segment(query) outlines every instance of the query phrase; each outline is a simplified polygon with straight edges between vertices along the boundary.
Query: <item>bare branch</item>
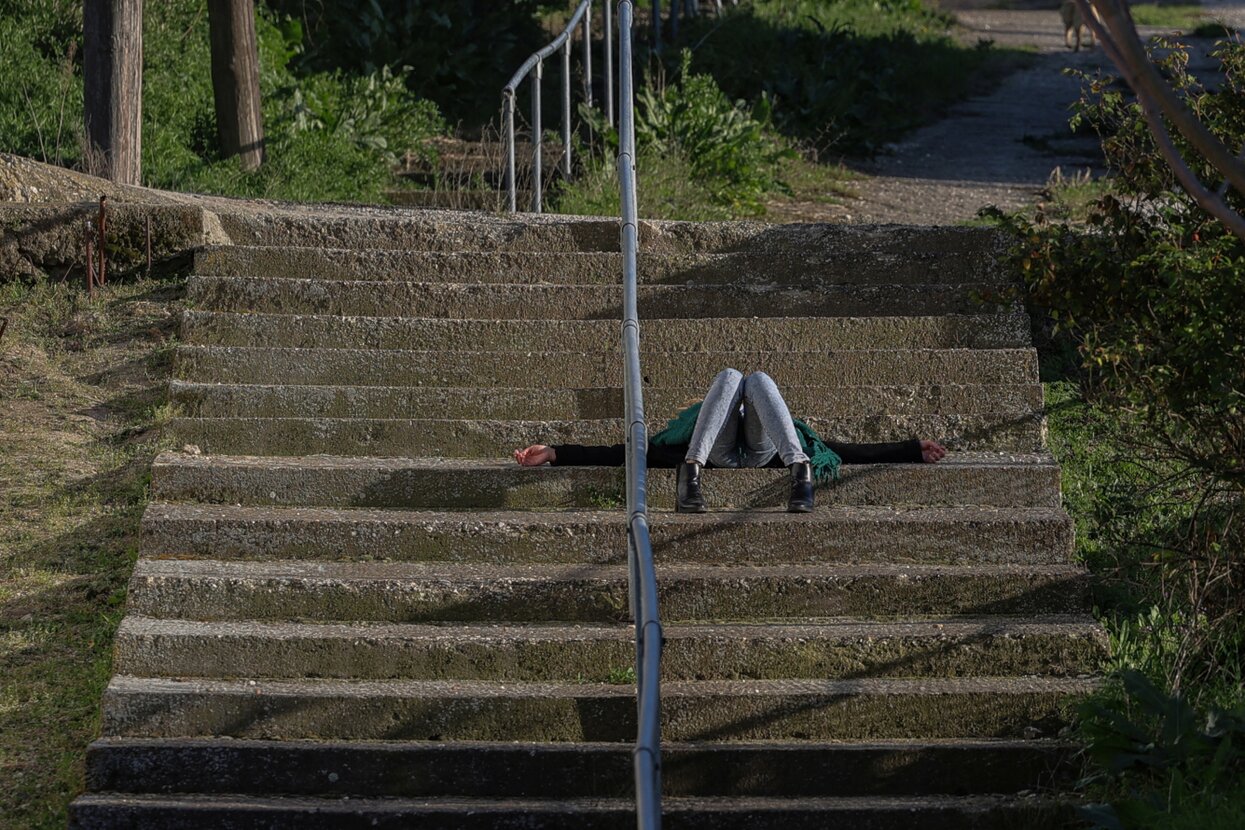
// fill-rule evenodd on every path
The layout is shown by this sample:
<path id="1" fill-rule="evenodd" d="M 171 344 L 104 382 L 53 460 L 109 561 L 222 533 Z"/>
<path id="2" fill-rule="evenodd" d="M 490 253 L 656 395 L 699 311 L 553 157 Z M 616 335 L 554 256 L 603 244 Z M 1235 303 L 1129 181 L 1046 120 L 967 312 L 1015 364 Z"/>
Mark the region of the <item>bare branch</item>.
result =
<path id="1" fill-rule="evenodd" d="M 1116 0 L 1076 0 L 1084 15 L 1090 5 L 1101 13 L 1101 21 L 1092 14 L 1085 14 L 1086 22 L 1097 35 L 1109 30 L 1111 49 L 1107 53 L 1139 98 L 1144 93 L 1175 126 L 1184 137 L 1223 175 L 1237 191 L 1245 194 L 1245 165 L 1238 160 L 1233 152 L 1194 115 L 1160 74 L 1147 56 L 1129 12 Z"/>
<path id="2" fill-rule="evenodd" d="M 1111 0 L 1076 0 L 1085 20 L 1098 39 L 1106 55 L 1115 65 L 1136 95 L 1156 144 L 1182 187 L 1201 208 L 1224 224 L 1236 236 L 1245 242 L 1245 218 L 1233 210 L 1217 195 L 1204 186 L 1179 153 L 1159 113 L 1164 111 L 1196 148 L 1201 149 L 1182 126 L 1180 118 L 1192 123 L 1226 153 L 1230 166 L 1225 169 L 1205 155 L 1237 190 L 1245 194 L 1245 170 L 1218 139 L 1212 135 L 1176 96 L 1145 55 L 1131 19 L 1127 19 L 1127 32 L 1121 33 L 1115 28 L 1108 29 L 1094 14 L 1095 7 L 1113 5 Z M 1158 87 L 1174 102 L 1177 114 L 1174 118 L 1151 93 L 1152 84 L 1142 81 L 1148 73 L 1153 75 Z M 1122 16 L 1117 8 L 1112 8 L 1111 13 L 1117 22 Z M 1241 183 L 1234 177 L 1240 173 Z"/>

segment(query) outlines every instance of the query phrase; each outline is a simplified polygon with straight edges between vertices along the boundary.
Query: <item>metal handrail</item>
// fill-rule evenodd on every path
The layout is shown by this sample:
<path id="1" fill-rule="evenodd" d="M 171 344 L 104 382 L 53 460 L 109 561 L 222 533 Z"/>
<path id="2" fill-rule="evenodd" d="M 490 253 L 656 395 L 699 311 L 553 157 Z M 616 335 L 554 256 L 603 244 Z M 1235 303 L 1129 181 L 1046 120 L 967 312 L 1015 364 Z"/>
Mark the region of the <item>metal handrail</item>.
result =
<path id="1" fill-rule="evenodd" d="M 592 106 L 591 8 L 594 0 L 581 0 L 564 29 L 554 40 L 530 56 L 518 69 L 503 89 L 503 120 L 506 133 L 506 181 L 508 211 L 513 213 L 517 211 L 515 140 L 515 94 L 521 82 L 530 74 L 532 78 L 533 193 L 531 210 L 539 214 L 542 208 L 543 138 L 541 103 L 541 86 L 544 60 L 562 48 L 562 128 L 563 154 L 561 162 L 563 176 L 569 179 L 572 173 L 571 141 L 571 35 L 582 21 L 583 45 L 583 98 L 587 105 Z M 612 83 L 613 73 L 612 25 L 609 1 L 604 1 L 605 112 L 607 123 L 613 124 L 614 112 Z"/>
<path id="2" fill-rule="evenodd" d="M 633 0 L 620 0 L 618 9 L 619 31 L 619 151 L 617 161 L 621 208 L 620 234 L 623 259 L 623 316 L 621 333 L 624 359 L 624 392 L 627 428 L 626 451 L 626 481 L 628 556 L 631 607 L 636 631 L 637 735 L 633 756 L 636 791 L 637 827 L 641 830 L 659 830 L 661 825 L 660 746 L 660 662 L 664 635 L 658 613 L 657 586 L 647 516 L 647 432 L 644 415 L 639 352 L 639 331 L 637 301 L 637 258 L 638 242 L 632 44 Z"/>

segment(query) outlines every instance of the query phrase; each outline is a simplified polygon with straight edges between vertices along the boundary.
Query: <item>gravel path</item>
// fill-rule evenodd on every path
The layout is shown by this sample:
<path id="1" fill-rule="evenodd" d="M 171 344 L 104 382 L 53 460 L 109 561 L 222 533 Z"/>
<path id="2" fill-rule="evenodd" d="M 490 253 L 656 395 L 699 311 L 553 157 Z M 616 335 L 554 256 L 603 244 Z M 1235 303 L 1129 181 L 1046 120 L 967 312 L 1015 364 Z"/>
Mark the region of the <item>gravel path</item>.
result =
<path id="1" fill-rule="evenodd" d="M 919 130 L 874 159 L 851 165 L 868 177 L 856 184 L 857 197 L 838 207 L 838 221 L 926 224 L 953 224 L 970 219 L 986 204 L 1012 210 L 1031 203 L 1057 167 L 1067 177 L 1084 170 L 1099 171 L 1102 161 L 1094 135 L 1073 136 L 1067 124 L 1071 105 L 1079 98 L 1080 82 L 1063 74 L 1065 68 L 1113 70 L 1099 48 L 1073 53 L 1065 48 L 1059 11 L 1055 10 L 962 10 L 957 12 L 966 42 L 992 38 L 996 45 L 1032 48 L 1038 52 L 1031 67 L 1009 75 L 993 93 L 956 104 L 944 119 Z M 1245 13 L 1240 3 L 1226 4 L 1230 24 Z M 1158 30 L 1142 30 L 1143 37 Z"/>

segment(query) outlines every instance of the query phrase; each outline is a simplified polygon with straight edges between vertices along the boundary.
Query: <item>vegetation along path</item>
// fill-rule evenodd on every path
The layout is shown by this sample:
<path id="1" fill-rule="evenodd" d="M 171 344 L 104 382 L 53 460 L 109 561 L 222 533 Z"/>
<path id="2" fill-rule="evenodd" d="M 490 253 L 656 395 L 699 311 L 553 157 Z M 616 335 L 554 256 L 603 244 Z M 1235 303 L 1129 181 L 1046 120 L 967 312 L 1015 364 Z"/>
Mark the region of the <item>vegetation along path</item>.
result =
<path id="1" fill-rule="evenodd" d="M 851 221 L 943 225 L 971 220 L 982 206 L 993 205 L 1009 211 L 1031 204 L 1057 168 L 1064 177 L 1101 166 L 1101 154 L 1094 134 L 1074 135 L 1068 125 L 1072 104 L 1079 98 L 1080 81 L 1063 73 L 1065 69 L 1114 71 L 1100 48 L 1069 51 L 1064 44 L 1064 29 L 1057 9 L 1005 10 L 960 10 L 956 15 L 970 37 L 993 42 L 1000 46 L 1034 49 L 1037 53 L 1031 66 L 1010 75 L 991 93 L 955 105 L 946 117 L 887 147 L 887 152 L 855 167 L 870 176 L 857 186 L 858 199 L 844 205 Z M 1159 30 L 1143 29 L 1143 36 Z"/>

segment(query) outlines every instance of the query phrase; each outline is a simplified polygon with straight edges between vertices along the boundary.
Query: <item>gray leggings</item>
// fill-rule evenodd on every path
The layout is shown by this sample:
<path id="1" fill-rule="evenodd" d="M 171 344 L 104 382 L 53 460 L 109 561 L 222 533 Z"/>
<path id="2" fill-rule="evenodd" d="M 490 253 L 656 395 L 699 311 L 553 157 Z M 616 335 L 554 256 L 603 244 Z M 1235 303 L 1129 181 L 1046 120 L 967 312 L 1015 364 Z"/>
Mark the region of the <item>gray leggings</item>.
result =
<path id="1" fill-rule="evenodd" d="M 717 375 L 703 401 L 685 460 L 718 467 L 735 468 L 764 466 L 777 454 L 785 465 L 809 461 L 799 441 L 787 406 L 773 380 L 764 372 L 753 372 L 746 377 L 736 370 L 727 368 Z"/>

